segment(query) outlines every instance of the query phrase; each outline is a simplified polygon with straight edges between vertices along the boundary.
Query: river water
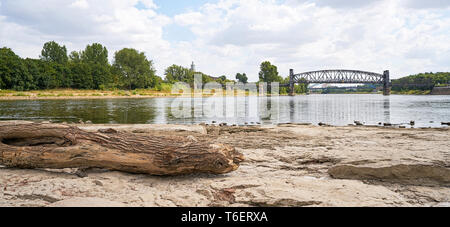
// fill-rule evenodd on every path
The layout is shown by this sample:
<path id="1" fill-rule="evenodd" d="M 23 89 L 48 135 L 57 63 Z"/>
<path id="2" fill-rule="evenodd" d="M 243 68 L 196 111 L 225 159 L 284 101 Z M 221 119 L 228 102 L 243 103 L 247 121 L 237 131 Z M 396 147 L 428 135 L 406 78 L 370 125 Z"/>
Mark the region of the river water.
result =
<path id="1" fill-rule="evenodd" d="M 411 121 L 416 121 L 415 127 L 442 127 L 441 122 L 450 122 L 450 96 L 407 96 L 395 95 L 389 96 L 375 95 L 316 95 L 289 97 L 236 97 L 193 99 L 157 98 L 135 99 L 43 100 L 30 100 L 0 101 L 0 120 L 21 120 L 67 122 L 90 121 L 94 123 L 143 124 L 189 124 L 221 122 L 240 125 L 249 124 L 308 123 L 316 124 L 320 122 L 341 126 L 354 123 L 355 120 L 368 124 L 375 125 L 380 123 L 407 124 Z M 185 110 L 182 115 L 175 111 Z"/>

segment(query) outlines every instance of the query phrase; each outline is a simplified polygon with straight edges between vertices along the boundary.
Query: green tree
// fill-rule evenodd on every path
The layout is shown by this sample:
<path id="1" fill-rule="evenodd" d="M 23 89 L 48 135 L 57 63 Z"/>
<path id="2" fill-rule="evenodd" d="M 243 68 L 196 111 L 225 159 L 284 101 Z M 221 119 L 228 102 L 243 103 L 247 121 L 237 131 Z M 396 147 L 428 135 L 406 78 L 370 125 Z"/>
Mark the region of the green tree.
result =
<path id="1" fill-rule="evenodd" d="M 281 82 L 283 79 L 279 74 L 276 66 L 271 64 L 269 61 L 266 61 L 262 63 L 261 62 L 259 76 L 260 82 L 268 82 L 266 83 L 275 82 Z"/>
<path id="2" fill-rule="evenodd" d="M 223 75 L 219 77 L 219 80 L 224 81 L 228 80 L 226 79 L 228 78 L 224 75 Z"/>
<path id="3" fill-rule="evenodd" d="M 3 89 L 26 90 L 28 90 L 33 87 L 33 79 L 32 75 L 28 72 L 27 68 L 22 59 L 14 53 L 11 49 L 7 48 L 0 48 L 0 88 Z"/>
<path id="4" fill-rule="evenodd" d="M 35 81 L 40 89 L 51 89 L 60 87 L 61 82 L 58 73 L 56 69 L 56 63 L 40 61 L 37 61 L 39 70 L 39 74 L 36 76 L 35 74 Z"/>
<path id="5" fill-rule="evenodd" d="M 89 64 L 81 62 L 77 63 L 73 62 L 70 62 L 69 66 L 72 77 L 72 87 L 78 89 L 92 89 L 94 84 L 92 74 L 92 70 Z"/>
<path id="6" fill-rule="evenodd" d="M 248 83 L 248 78 L 246 74 L 245 73 L 241 74 L 242 73 L 237 73 L 236 75 L 236 79 L 240 82 L 246 84 Z"/>
<path id="7" fill-rule="evenodd" d="M 87 45 L 84 51 L 80 52 L 80 60 L 84 63 L 89 65 L 91 69 L 93 85 L 91 87 L 98 89 L 99 88 L 104 87 L 112 82 L 112 77 L 110 67 L 108 60 L 108 51 L 105 47 L 97 43 L 91 45 Z M 74 58 L 76 59 L 76 55 L 74 54 Z"/>
<path id="8" fill-rule="evenodd" d="M 433 89 L 435 86 L 439 86 L 446 85 L 450 83 L 450 72 L 438 72 L 436 73 L 422 73 L 405 77 L 392 81 L 392 90 L 397 91 L 423 90 L 424 91 Z"/>
<path id="9" fill-rule="evenodd" d="M 98 43 L 94 43 L 94 44 L 86 46 L 85 50 L 81 52 L 81 57 L 80 55 L 81 60 L 85 63 L 93 64 L 108 65 L 108 52 L 107 48 Z"/>
<path id="10" fill-rule="evenodd" d="M 193 83 L 194 79 L 194 72 L 193 72 L 189 69 L 181 66 L 175 65 L 171 65 L 173 66 L 169 66 L 165 71 L 165 73 L 166 81 L 170 83 L 182 82 L 189 83 Z"/>
<path id="11" fill-rule="evenodd" d="M 76 51 L 72 51 L 69 56 L 69 62 L 80 63 L 81 61 L 81 55 L 80 53 Z"/>
<path id="12" fill-rule="evenodd" d="M 113 67 L 120 77 L 121 83 L 126 88 L 130 89 L 155 87 L 157 85 L 158 79 L 154 72 L 156 72 L 153 66 L 153 62 L 151 60 L 147 60 L 145 54 L 134 49 L 125 48 L 115 53 L 114 59 L 114 63 Z"/>
<path id="13" fill-rule="evenodd" d="M 65 46 L 61 46 L 57 43 L 53 41 L 52 41 L 45 43 L 41 52 L 41 54 L 40 58 L 45 61 L 49 62 L 53 62 L 61 64 L 66 64 L 68 61 L 67 50 Z"/>

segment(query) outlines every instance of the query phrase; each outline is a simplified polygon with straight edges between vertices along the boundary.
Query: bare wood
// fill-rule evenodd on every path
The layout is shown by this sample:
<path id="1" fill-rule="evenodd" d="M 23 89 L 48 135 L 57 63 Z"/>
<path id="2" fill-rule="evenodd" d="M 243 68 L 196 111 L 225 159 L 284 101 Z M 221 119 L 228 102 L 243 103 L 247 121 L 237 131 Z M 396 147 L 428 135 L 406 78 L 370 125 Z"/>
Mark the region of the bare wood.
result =
<path id="1" fill-rule="evenodd" d="M 153 136 L 149 134 L 138 135 L 131 133 L 123 133 L 112 130 L 105 130 L 95 133 L 87 132 L 73 126 L 53 124 L 34 124 L 20 124 L 0 125 L 0 164 L 10 167 L 25 168 L 31 169 L 36 168 L 51 168 L 55 169 L 70 168 L 102 168 L 133 173 L 141 173 L 155 175 L 172 175 L 196 173 L 206 173 L 221 174 L 230 172 L 238 169 L 239 163 L 243 161 L 243 155 L 239 153 L 231 146 L 220 144 L 213 144 L 207 141 L 198 142 L 194 137 L 188 138 L 177 136 Z"/>

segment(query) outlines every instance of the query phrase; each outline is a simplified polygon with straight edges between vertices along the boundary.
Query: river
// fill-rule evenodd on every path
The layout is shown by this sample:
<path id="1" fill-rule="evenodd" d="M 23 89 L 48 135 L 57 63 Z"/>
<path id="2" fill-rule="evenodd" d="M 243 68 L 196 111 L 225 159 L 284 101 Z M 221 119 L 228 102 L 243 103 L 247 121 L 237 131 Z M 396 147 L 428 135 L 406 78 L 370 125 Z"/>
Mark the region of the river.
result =
<path id="1" fill-rule="evenodd" d="M 375 125 L 381 123 L 403 124 L 408 125 L 411 121 L 415 121 L 415 127 L 442 127 L 441 122 L 450 122 L 450 96 L 409 96 L 395 95 L 389 96 L 375 95 L 316 95 L 289 97 L 284 96 L 267 98 L 257 97 L 241 97 L 190 99 L 158 98 L 132 99 L 81 99 L 41 100 L 0 100 L 0 120 L 21 120 L 67 122 L 91 121 L 100 124 L 114 123 L 119 124 L 189 124 L 221 122 L 240 125 L 249 124 L 310 123 L 316 124 L 320 122 L 340 126 L 351 124 L 356 120 L 368 124 Z M 180 117 L 174 110 L 181 110 L 183 102 L 188 113 Z M 174 101 L 181 101 L 182 105 L 174 105 Z"/>

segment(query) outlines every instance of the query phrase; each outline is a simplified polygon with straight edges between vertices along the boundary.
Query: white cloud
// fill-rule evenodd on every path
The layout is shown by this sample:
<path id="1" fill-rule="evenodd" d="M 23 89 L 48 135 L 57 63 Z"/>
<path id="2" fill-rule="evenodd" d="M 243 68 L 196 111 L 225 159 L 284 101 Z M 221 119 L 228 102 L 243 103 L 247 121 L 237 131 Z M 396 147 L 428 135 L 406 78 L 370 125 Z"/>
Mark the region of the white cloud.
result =
<path id="1" fill-rule="evenodd" d="M 368 2 L 369 8 L 355 3 L 358 1 L 347 1 L 346 7 L 356 4 L 352 9 L 333 8 L 330 1 L 321 1 L 322 4 L 312 4 L 308 1 L 288 5 L 278 4 L 274 1 L 241 0 L 224 0 L 216 4 L 210 4 L 199 11 L 177 16 L 182 18 L 195 14 L 195 21 L 192 16 L 187 24 L 196 35 L 203 49 L 210 49 L 208 53 L 215 51 L 221 62 L 228 62 L 230 57 L 235 60 L 217 68 L 216 65 L 207 66 L 207 70 L 230 74 L 239 71 L 247 71 L 253 80 L 257 79 L 258 64 L 264 60 L 270 60 L 279 67 L 279 72 L 286 76 L 290 67 L 302 71 L 330 68 L 340 68 L 359 69 L 378 72 L 389 69 L 394 77 L 425 71 L 450 71 L 448 64 L 440 64 L 443 59 L 449 59 L 450 43 L 449 11 L 427 11 L 404 8 L 402 2 L 389 0 Z M 241 64 L 232 64 L 237 61 Z"/>
<path id="2" fill-rule="evenodd" d="M 418 1 L 410 0 L 382 0 L 360 1 L 342 0 L 338 3 L 330 0 L 286 0 L 283 4 L 275 0 L 221 0 L 214 4 L 205 4 L 200 9 L 177 15 L 171 18 L 162 14 L 152 0 L 90 0 L 48 0 L 36 1 L 14 0 L 2 0 L 0 10 L 0 25 L 1 45 L 10 47 L 23 57 L 38 57 L 43 43 L 50 40 L 55 40 L 64 44 L 71 50 L 81 50 L 89 43 L 100 42 L 109 48 L 111 58 L 114 52 L 124 47 L 133 47 L 145 52 L 149 58 L 154 60 L 160 76 L 166 67 L 172 64 L 189 65 L 193 59 L 198 69 L 215 76 L 226 74 L 232 79 L 237 72 L 246 72 L 252 80 L 257 80 L 259 64 L 268 59 L 278 66 L 281 74 L 286 77 L 290 68 L 295 68 L 296 72 L 330 68 L 342 68 L 357 69 L 380 72 L 389 68 L 394 78 L 413 73 L 428 71 L 450 71 L 448 63 L 450 59 L 450 13 L 447 2 L 435 0 L 419 8 Z M 164 27 L 172 23 L 188 28 L 194 34 L 195 40 L 188 42 L 167 41 L 163 37 Z M 144 5 L 144 9 L 134 8 L 140 2 Z M 71 7 L 75 2 L 79 7 Z"/>
<path id="3" fill-rule="evenodd" d="M 74 2 L 69 6 L 76 8 L 87 9 L 89 7 L 89 3 L 85 0 L 78 0 Z"/>
<path id="4" fill-rule="evenodd" d="M 287 0 L 288 5 L 289 4 L 294 4 L 311 3 L 322 7 L 343 8 L 347 8 L 345 9 L 352 8 L 357 8 L 370 6 L 375 3 L 383 1 L 381 0 Z"/>
<path id="5" fill-rule="evenodd" d="M 158 62 L 156 54 L 169 49 L 170 43 L 162 38 L 164 26 L 171 23 L 171 18 L 160 14 L 153 10 L 154 6 L 153 1 L 142 1 L 149 8 L 140 10 L 134 7 L 138 2 L 137 0 L 94 0 L 84 3 L 85 1 L 52 0 L 38 1 L 14 0 L 4 0 L 0 13 L 5 18 L 0 21 L 0 30 L 2 45 L 10 47 L 17 53 L 24 57 L 38 57 L 44 42 L 54 40 L 66 45 L 70 51 L 83 49 L 86 45 L 95 42 L 101 43 L 108 47 L 111 59 L 115 51 L 125 47 L 132 47 L 145 51 L 149 58 L 154 59 Z"/>
<path id="6" fill-rule="evenodd" d="M 157 7 L 157 5 L 152 1 L 154 0 L 140 0 L 141 3 L 148 9 L 156 9 Z"/>

